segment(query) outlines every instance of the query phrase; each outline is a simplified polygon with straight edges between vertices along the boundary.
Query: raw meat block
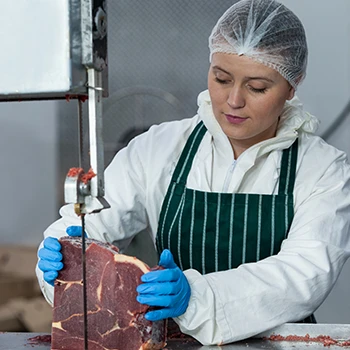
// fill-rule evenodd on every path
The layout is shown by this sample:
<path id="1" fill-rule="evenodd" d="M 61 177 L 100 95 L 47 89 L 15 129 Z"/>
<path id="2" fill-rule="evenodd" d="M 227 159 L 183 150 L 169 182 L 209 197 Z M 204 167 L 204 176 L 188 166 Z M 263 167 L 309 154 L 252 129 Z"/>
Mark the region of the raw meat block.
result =
<path id="1" fill-rule="evenodd" d="M 88 350 L 151 350 L 161 349 L 165 346 L 166 330 L 166 321 L 149 322 L 144 316 L 150 307 L 136 302 L 136 288 L 140 283 L 140 277 L 151 270 L 146 264 L 136 258 L 120 254 L 115 246 L 87 238 L 86 259 L 88 325 Z M 84 349 L 82 266 L 82 238 L 70 237 L 61 237 L 61 241 L 64 266 L 55 282 L 52 333 L 52 350 Z"/>

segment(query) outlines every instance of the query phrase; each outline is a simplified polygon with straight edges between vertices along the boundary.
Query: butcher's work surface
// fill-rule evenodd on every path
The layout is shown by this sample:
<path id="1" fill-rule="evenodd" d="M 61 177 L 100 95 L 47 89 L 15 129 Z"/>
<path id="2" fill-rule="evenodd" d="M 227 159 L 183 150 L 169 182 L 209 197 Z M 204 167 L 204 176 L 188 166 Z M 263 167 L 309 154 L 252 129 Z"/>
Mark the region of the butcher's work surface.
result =
<path id="1" fill-rule="evenodd" d="M 250 339 L 240 342 L 223 346 L 202 346 L 190 340 L 168 340 L 165 349 L 170 350 L 225 350 L 270 349 L 309 349 L 332 349 L 336 350 L 342 348 L 335 345 L 326 348 L 322 343 L 314 343 L 286 341 L 269 341 L 259 338 L 255 339 Z M 305 324 L 301 325 L 288 324 L 277 328 L 271 332 L 267 332 L 266 335 L 279 334 L 286 336 L 291 334 L 289 331 L 297 330 L 294 334 L 301 335 L 310 334 L 311 336 L 320 335 L 328 335 L 337 340 L 345 340 L 350 338 L 349 329 L 350 331 L 350 325 L 327 325 L 323 324 L 317 325 L 309 325 Z M 31 349 L 38 350 L 51 350 L 50 344 L 38 341 L 30 341 L 29 339 L 39 336 L 43 334 L 25 333 L 0 333 L 0 350 L 27 350 Z M 324 332 L 319 333 L 317 329 Z M 350 347 L 344 347 L 346 349 Z"/>

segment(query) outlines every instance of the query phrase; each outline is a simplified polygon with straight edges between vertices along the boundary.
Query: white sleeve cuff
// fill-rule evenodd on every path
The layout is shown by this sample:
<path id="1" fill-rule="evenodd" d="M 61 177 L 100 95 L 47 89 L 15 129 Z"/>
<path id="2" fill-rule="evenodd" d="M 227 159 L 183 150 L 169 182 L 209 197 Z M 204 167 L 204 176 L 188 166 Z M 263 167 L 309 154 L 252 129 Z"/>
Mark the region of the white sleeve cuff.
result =
<path id="1" fill-rule="evenodd" d="M 191 336 L 204 345 L 216 345 L 222 343 L 222 337 L 216 321 L 216 314 L 215 297 L 213 292 L 205 277 L 195 270 L 191 269 L 184 272 L 191 288 L 191 295 L 188 307 L 185 313 L 179 317 L 175 318 L 174 319 L 179 326 L 182 332 Z"/>

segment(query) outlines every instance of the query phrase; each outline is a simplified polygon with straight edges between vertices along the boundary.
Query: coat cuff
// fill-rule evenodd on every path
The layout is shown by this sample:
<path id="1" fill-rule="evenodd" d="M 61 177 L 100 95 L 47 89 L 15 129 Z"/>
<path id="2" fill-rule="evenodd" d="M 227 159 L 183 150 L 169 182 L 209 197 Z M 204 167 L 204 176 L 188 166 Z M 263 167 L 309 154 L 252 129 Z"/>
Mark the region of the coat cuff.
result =
<path id="1" fill-rule="evenodd" d="M 215 345 L 223 343 L 220 329 L 217 322 L 216 316 L 224 313 L 216 309 L 215 297 L 212 289 L 208 283 L 205 277 L 195 270 L 191 269 L 184 272 L 191 288 L 191 295 L 188 307 L 185 313 L 179 317 L 173 319 L 179 326 L 180 330 L 184 333 L 190 335 L 204 345 Z"/>

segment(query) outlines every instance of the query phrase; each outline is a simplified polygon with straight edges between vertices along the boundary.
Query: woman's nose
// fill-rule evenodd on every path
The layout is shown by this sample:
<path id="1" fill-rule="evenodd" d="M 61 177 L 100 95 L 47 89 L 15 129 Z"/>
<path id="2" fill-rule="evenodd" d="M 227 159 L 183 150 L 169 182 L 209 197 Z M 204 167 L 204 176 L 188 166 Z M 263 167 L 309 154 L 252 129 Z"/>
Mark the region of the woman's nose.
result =
<path id="1" fill-rule="evenodd" d="M 245 99 L 243 93 L 243 92 L 240 87 L 232 87 L 228 96 L 227 102 L 231 108 L 241 108 L 245 106 Z"/>

